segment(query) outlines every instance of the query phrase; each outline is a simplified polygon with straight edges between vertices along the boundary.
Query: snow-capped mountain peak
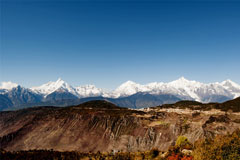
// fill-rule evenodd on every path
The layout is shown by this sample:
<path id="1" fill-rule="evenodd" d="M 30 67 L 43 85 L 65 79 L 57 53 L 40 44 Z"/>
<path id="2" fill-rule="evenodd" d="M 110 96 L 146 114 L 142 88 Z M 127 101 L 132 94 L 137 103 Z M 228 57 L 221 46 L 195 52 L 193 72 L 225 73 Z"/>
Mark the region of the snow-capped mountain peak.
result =
<path id="1" fill-rule="evenodd" d="M 16 87 L 19 85 L 15 83 L 14 83 L 10 81 L 8 82 L 2 82 L 0 86 L 0 89 L 11 90 L 11 89 Z"/>
<path id="2" fill-rule="evenodd" d="M 186 78 L 182 77 L 180 77 L 180 78 L 174 81 L 167 83 L 166 84 L 166 89 L 164 90 L 169 90 L 168 92 L 175 95 L 179 95 L 183 97 L 180 98 L 187 97 L 192 98 L 196 100 L 197 101 L 201 101 L 201 99 L 197 93 L 196 92 L 197 88 L 199 88 L 203 86 L 203 84 L 199 82 L 191 80 L 187 80 Z"/>
<path id="3" fill-rule="evenodd" d="M 114 93 L 114 97 L 118 97 L 131 95 L 139 92 L 144 92 L 148 91 L 148 88 L 144 85 L 139 84 L 129 80 L 129 81 L 126 82 L 122 84 L 115 90 L 114 89 L 113 95 Z"/>
<path id="4" fill-rule="evenodd" d="M 59 83 L 62 84 L 66 82 L 64 81 L 60 78 L 58 78 L 56 82 L 57 83 Z"/>
<path id="5" fill-rule="evenodd" d="M 234 82 L 229 79 L 226 80 L 222 82 L 221 81 L 221 85 L 226 86 L 230 86 L 240 89 L 240 85 L 238 85 L 238 84 Z"/>
<path id="6" fill-rule="evenodd" d="M 229 79 L 226 80 L 220 83 L 221 87 L 222 86 L 227 90 L 231 92 L 234 96 L 234 98 L 236 98 L 240 96 L 240 85 L 238 85 L 238 84 L 234 82 Z"/>
<path id="7" fill-rule="evenodd" d="M 181 77 L 175 81 L 188 82 L 190 81 L 188 80 L 184 77 L 183 76 Z"/>
<path id="8" fill-rule="evenodd" d="M 185 79 L 187 78 L 181 77 L 180 78 L 171 82 L 167 83 L 167 84 L 175 87 L 180 88 L 188 86 L 200 86 L 202 83 L 196 81 L 190 80 Z"/>
<path id="9" fill-rule="evenodd" d="M 132 89 L 136 88 L 135 89 L 141 86 L 141 85 L 129 80 L 130 81 L 127 81 L 119 86 L 115 91 L 120 91 L 125 90 Z"/>
<path id="10" fill-rule="evenodd" d="M 74 88 L 60 78 L 57 81 L 53 82 L 51 81 L 38 87 L 32 87 L 31 89 L 36 92 L 39 93 L 44 94 L 42 95 L 47 95 L 58 90 L 64 90 L 73 94 L 76 95 L 76 92 Z"/>
<path id="11" fill-rule="evenodd" d="M 98 88 L 94 85 L 83 85 L 85 86 L 80 86 L 75 88 L 77 93 L 78 93 L 78 96 L 81 97 L 88 97 L 101 96 L 105 93 L 104 92 L 103 90 Z"/>
<path id="12" fill-rule="evenodd" d="M 52 83 L 52 86 L 58 89 L 61 89 L 59 88 L 64 89 L 70 90 L 69 89 L 71 90 L 73 87 L 71 86 L 60 78 L 59 78 L 56 82 Z"/>

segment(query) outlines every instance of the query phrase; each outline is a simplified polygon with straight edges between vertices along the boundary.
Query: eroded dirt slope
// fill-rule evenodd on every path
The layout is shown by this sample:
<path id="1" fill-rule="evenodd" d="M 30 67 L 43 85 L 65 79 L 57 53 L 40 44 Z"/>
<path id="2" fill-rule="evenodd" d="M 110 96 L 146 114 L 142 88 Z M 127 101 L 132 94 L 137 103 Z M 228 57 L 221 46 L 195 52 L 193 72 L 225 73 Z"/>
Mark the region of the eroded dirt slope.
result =
<path id="1" fill-rule="evenodd" d="M 184 135 L 192 142 L 204 137 L 211 137 L 217 134 L 226 134 L 240 128 L 240 116 L 239 112 L 225 112 L 218 110 L 212 110 L 204 111 L 185 109 L 156 108 L 139 110 L 132 110 L 118 107 L 106 101 L 91 101 L 78 106 L 62 108 L 50 107 L 29 108 L 17 111 L 5 112 L 0 112 L 0 148 L 7 150 L 51 149 L 62 151 L 76 150 L 83 152 L 90 152 L 117 150 L 129 151 L 146 150 L 153 148 L 158 148 L 161 150 L 167 150 L 170 145 L 174 144 L 179 135 Z"/>

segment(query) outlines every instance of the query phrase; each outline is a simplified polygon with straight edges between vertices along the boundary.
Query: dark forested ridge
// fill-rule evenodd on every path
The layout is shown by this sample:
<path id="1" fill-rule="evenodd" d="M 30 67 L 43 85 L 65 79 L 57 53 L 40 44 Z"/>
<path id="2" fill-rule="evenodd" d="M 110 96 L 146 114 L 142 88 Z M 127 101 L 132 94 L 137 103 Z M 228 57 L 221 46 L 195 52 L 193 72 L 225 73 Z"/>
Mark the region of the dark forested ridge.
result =
<path id="1" fill-rule="evenodd" d="M 238 98 L 221 103 L 206 103 L 206 104 L 194 101 L 181 101 L 177 102 L 174 104 L 165 104 L 157 107 L 160 108 L 175 108 L 186 109 L 186 108 L 194 110 L 205 110 L 218 109 L 222 111 L 227 111 L 240 112 L 240 97 L 238 97 Z"/>

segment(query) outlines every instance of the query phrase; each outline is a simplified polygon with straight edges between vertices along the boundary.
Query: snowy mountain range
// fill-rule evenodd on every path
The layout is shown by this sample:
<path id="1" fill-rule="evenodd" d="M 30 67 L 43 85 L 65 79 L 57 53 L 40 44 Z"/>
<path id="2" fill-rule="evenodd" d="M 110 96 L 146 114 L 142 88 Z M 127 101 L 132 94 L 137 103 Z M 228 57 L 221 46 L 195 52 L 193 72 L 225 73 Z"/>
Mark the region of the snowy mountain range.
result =
<path id="1" fill-rule="evenodd" d="M 177 80 L 167 83 L 159 82 L 155 82 L 144 85 L 138 84 L 134 82 L 130 81 L 128 81 L 121 85 L 114 91 L 113 92 L 115 97 L 117 97 L 128 96 L 139 92 L 143 92 L 155 95 L 162 94 L 169 94 L 174 95 L 182 99 L 187 100 L 193 100 L 205 103 L 211 102 L 211 96 L 223 96 L 228 97 L 232 99 L 240 96 L 240 85 L 230 80 L 227 80 L 220 83 L 218 82 L 206 84 L 195 81 L 191 81 L 186 79 L 182 77 Z"/>
<path id="2" fill-rule="evenodd" d="M 35 104 L 41 102 L 50 102 L 54 105 L 56 101 L 61 101 L 81 99 L 91 97 L 100 97 L 112 101 L 119 102 L 119 104 L 129 104 L 126 106 L 130 108 L 133 103 L 125 103 L 126 100 L 130 101 L 132 99 L 129 97 L 134 97 L 135 101 L 134 102 L 135 108 L 137 99 L 139 104 L 142 100 L 148 94 L 148 101 L 151 101 L 157 97 L 158 101 L 153 104 L 168 102 L 172 102 L 169 97 L 174 97 L 173 102 L 179 100 L 192 100 L 201 102 L 205 103 L 212 102 L 221 102 L 238 97 L 240 96 L 240 85 L 230 80 L 226 80 L 222 82 L 218 82 L 212 83 L 207 84 L 195 81 L 184 79 L 186 78 L 182 77 L 174 81 L 166 83 L 160 82 L 155 82 L 143 85 L 130 81 L 125 82 L 113 91 L 106 91 L 97 87 L 93 85 L 86 85 L 82 86 L 74 87 L 59 78 L 57 81 L 53 82 L 52 81 L 37 87 L 26 88 L 19 85 L 15 83 L 9 82 L 2 82 L 0 89 L 0 108 L 10 108 L 6 103 L 11 102 L 10 106 L 18 106 L 29 104 Z M 163 97 L 167 97 L 161 95 L 168 95 L 168 101 L 164 101 Z M 155 96 L 150 98 L 149 96 Z M 124 103 L 122 103 L 123 99 Z"/>
<path id="3" fill-rule="evenodd" d="M 74 95 L 79 98 L 88 97 L 94 97 L 104 95 L 104 91 L 101 89 L 97 88 L 93 85 L 88 85 L 75 87 L 75 88 L 70 85 L 64 81 L 60 78 L 55 82 L 49 82 L 38 87 L 34 87 L 30 88 L 35 93 L 43 95 L 45 97 L 54 92 L 68 92 Z"/>

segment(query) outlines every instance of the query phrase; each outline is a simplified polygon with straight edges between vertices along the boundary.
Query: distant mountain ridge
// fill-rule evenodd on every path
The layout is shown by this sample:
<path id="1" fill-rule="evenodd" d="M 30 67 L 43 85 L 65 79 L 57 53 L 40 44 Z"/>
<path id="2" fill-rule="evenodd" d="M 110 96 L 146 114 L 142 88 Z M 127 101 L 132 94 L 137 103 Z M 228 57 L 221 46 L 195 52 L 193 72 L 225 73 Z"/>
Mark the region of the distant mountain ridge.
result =
<path id="1" fill-rule="evenodd" d="M 204 103 L 215 102 L 222 102 L 233 99 L 240 96 L 240 85 L 230 80 L 226 80 L 220 83 L 218 82 L 206 84 L 200 82 L 188 80 L 182 77 L 174 81 L 168 83 L 158 82 L 149 83 L 145 85 L 138 84 L 132 81 L 128 81 L 120 85 L 119 87 L 112 91 L 106 91 L 93 85 L 89 85 L 74 87 L 59 78 L 57 81 L 53 82 L 52 81 L 37 87 L 26 88 L 11 82 L 2 82 L 0 89 L 0 93 L 1 97 L 0 102 L 0 110 L 7 109 L 36 105 L 48 104 L 55 105 L 68 105 L 77 104 L 89 98 L 92 100 L 95 99 L 104 99 L 123 107 L 138 108 L 149 107 L 169 103 L 173 103 L 182 100 L 192 100 Z"/>

